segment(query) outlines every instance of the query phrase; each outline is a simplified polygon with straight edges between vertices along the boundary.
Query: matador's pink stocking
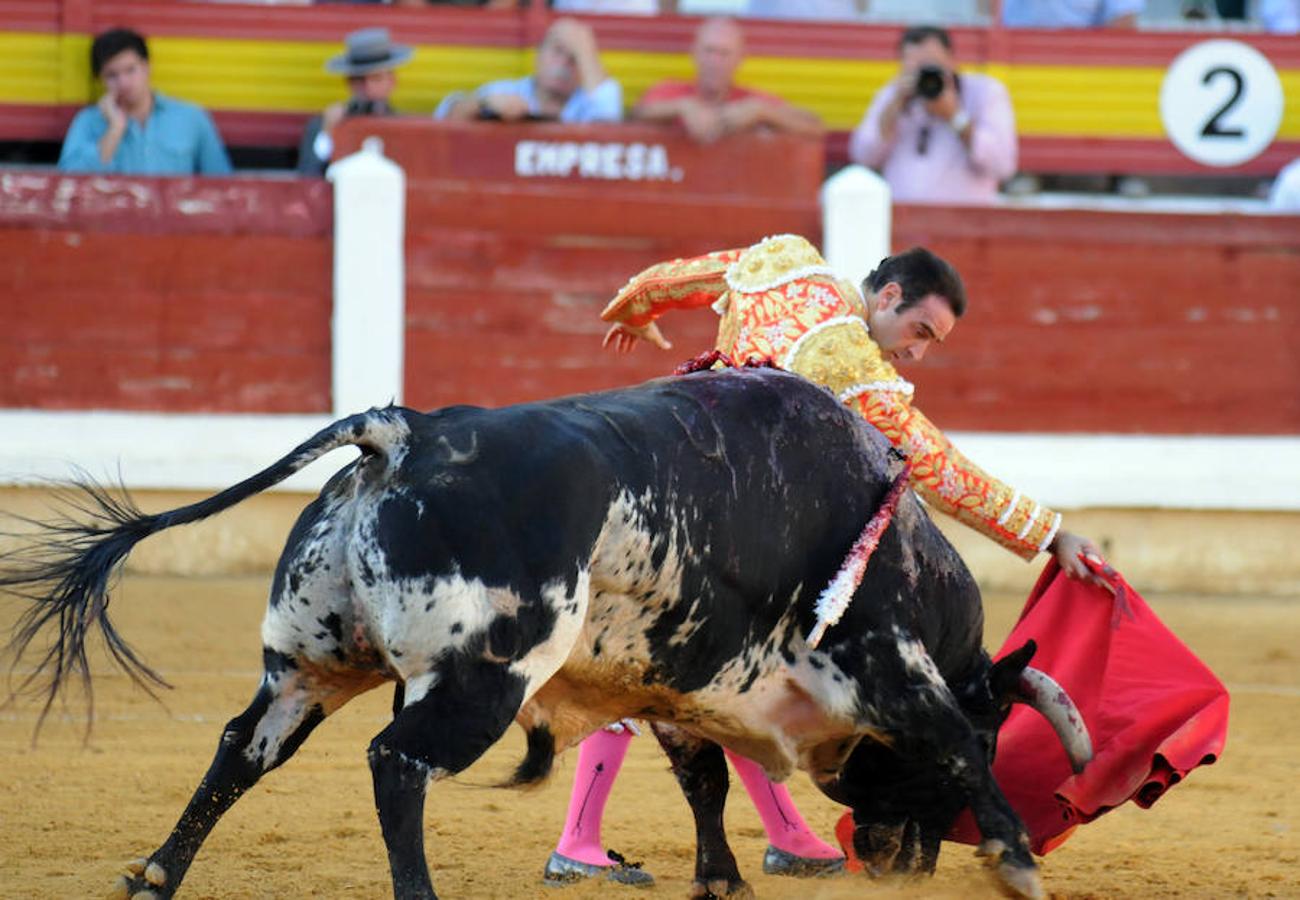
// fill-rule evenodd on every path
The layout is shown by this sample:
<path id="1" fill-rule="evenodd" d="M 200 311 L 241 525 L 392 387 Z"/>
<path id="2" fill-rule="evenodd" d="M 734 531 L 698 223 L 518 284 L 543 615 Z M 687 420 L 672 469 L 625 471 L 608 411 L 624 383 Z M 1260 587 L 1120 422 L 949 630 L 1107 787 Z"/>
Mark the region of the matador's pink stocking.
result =
<path id="1" fill-rule="evenodd" d="M 604 808 L 633 736 L 627 729 L 618 734 L 601 728 L 580 743 L 577 763 L 565 826 L 556 850 L 561 855 L 584 863 L 606 866 L 613 863 L 603 848 L 600 833 Z"/>
<path id="2" fill-rule="evenodd" d="M 726 755 L 737 772 L 759 815 L 771 845 L 794 856 L 813 859 L 832 859 L 844 856 L 840 850 L 821 840 L 806 824 L 794 804 L 788 790 L 784 785 L 769 781 L 761 766 L 726 749 Z"/>

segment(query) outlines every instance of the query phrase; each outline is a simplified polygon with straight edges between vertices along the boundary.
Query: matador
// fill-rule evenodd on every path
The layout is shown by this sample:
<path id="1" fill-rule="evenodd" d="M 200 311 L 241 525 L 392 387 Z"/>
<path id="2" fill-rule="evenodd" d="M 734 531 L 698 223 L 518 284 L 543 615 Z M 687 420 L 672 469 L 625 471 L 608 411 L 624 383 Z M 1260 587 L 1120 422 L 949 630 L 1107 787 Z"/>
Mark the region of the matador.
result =
<path id="1" fill-rule="evenodd" d="M 1102 561 L 1093 542 L 1060 529 L 1062 516 L 989 475 L 961 454 L 912 403 L 913 386 L 899 375 L 893 363 L 920 359 L 931 345 L 944 341 L 966 307 L 962 280 L 950 265 L 925 249 L 915 248 L 883 260 L 864 282 L 863 293 L 836 275 L 806 238 L 781 234 L 750 247 L 660 263 L 633 277 L 601 313 L 612 324 L 604 343 L 626 353 L 641 339 L 670 348 L 654 321 L 670 310 L 711 305 L 721 317 L 715 348 L 736 363 L 765 359 L 826 387 L 878 429 L 909 459 L 912 485 L 932 507 L 949 514 L 1028 560 L 1049 549 L 1069 575 L 1094 580 L 1082 557 Z M 592 734 L 581 745 L 566 825 L 545 869 L 545 880 L 554 883 L 597 877 L 629 884 L 652 883 L 652 875 L 605 853 L 600 837 L 605 802 L 627 749 L 629 733 L 618 725 Z M 806 825 L 784 785 L 772 783 L 754 762 L 726 751 L 762 820 L 769 842 L 762 865 L 765 873 L 807 877 L 839 872 L 844 858 Z"/>

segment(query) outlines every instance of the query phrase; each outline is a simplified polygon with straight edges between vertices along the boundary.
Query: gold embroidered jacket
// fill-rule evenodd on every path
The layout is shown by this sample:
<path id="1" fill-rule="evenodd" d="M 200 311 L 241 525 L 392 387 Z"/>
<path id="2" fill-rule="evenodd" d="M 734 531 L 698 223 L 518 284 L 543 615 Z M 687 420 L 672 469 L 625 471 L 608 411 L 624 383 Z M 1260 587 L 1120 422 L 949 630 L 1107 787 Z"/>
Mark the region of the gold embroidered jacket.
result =
<path id="1" fill-rule="evenodd" d="M 912 461 L 912 484 L 929 503 L 1027 559 L 1046 549 L 1059 529 L 1061 516 L 994 478 L 963 456 L 911 402 L 913 389 L 883 357 L 867 328 L 864 303 L 855 286 L 836 278 L 815 248 L 801 236 L 785 235 L 768 238 L 748 249 L 722 251 L 658 264 L 633 277 L 601 314 L 604 320 L 642 327 L 669 310 L 711 304 L 721 317 L 716 347 L 738 361 L 763 357 L 826 387 L 878 429 Z"/>

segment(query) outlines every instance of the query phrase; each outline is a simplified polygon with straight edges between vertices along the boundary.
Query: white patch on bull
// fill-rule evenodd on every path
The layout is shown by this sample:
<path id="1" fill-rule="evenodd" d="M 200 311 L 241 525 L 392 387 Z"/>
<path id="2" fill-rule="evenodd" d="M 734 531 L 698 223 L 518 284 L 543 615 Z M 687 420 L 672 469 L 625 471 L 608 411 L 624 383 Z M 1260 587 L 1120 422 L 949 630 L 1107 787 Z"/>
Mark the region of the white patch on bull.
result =
<path id="1" fill-rule="evenodd" d="M 479 578 L 467 579 L 458 572 L 431 579 L 394 579 L 385 571 L 375 570 L 383 558 L 373 555 L 367 559 L 378 581 L 373 588 L 358 583 L 355 587 L 378 650 L 386 659 L 392 670 L 405 680 L 425 672 L 445 655 L 465 648 L 468 643 L 485 632 L 494 620 L 504 614 L 515 615 L 522 600 L 507 588 L 486 586 Z"/>
<path id="2" fill-rule="evenodd" d="M 271 690 L 275 698 L 258 721 L 251 739 L 242 752 L 243 756 L 261 769 L 268 767 L 278 756 L 284 740 L 295 732 L 308 715 L 312 706 L 322 698 L 307 689 L 300 673 L 289 672 L 276 675 L 263 673 L 262 687 Z"/>
<path id="3" fill-rule="evenodd" d="M 388 571 L 384 555 L 375 544 L 372 528 L 359 527 L 350 550 L 349 568 L 355 573 L 367 568 L 372 575 L 372 586 L 355 579 L 353 587 L 361 619 L 365 622 L 376 648 L 393 672 L 407 682 L 427 674 L 446 655 L 465 650 L 474 642 L 484 644 L 483 654 L 489 662 L 508 664 L 512 660 L 483 639 L 495 620 L 517 617 L 525 600 L 512 589 L 485 584 L 481 579 L 456 571 L 435 577 L 396 578 Z M 566 593 L 564 576 L 543 584 L 539 591 L 541 602 L 556 614 L 551 636 L 511 665 L 511 671 L 525 679 L 525 693 L 530 694 L 562 665 L 577 637 L 587 612 L 590 578 L 586 570 L 576 573 L 574 593 Z"/>
<path id="4" fill-rule="evenodd" d="M 543 605 L 555 611 L 556 617 L 550 637 L 532 649 L 526 656 L 511 667 L 511 672 L 525 679 L 525 702 L 548 680 L 559 670 L 572 651 L 582 629 L 587 615 L 590 593 L 590 574 L 585 570 L 579 573 L 573 594 L 565 594 L 563 582 L 558 580 L 543 587 L 541 593 Z"/>
<path id="5" fill-rule="evenodd" d="M 473 431 L 470 436 L 470 446 L 463 451 L 453 447 L 445 435 L 439 435 L 437 442 L 438 447 L 446 454 L 445 463 L 453 465 L 467 464 L 474 461 L 479 455 L 477 432 Z"/>
<path id="6" fill-rule="evenodd" d="M 896 624 L 892 628 L 895 639 L 895 646 L 907 672 L 921 676 L 932 688 L 947 693 L 947 685 L 938 669 L 922 643 L 915 638 L 905 635 L 901 627 Z"/>
<path id="7" fill-rule="evenodd" d="M 389 473 L 399 468 L 409 452 L 410 429 L 406 421 L 398 414 L 384 410 L 372 410 L 367 417 L 366 432 L 379 447 L 385 448 Z"/>
<path id="8" fill-rule="evenodd" d="M 286 561 L 286 577 L 280 593 L 268 607 L 262 623 L 261 634 L 263 645 L 291 657 L 304 658 L 323 666 L 340 663 L 334 651 L 339 648 L 346 653 L 356 648 L 341 643 L 349 636 L 344 634 L 341 640 L 323 623 L 331 613 L 338 614 L 340 623 L 352 620 L 349 608 L 351 599 L 347 583 L 346 542 L 350 524 L 346 516 L 354 499 L 349 496 L 337 494 L 324 499 L 321 513 L 304 536 L 293 557 Z"/>
<path id="9" fill-rule="evenodd" d="M 643 511 L 651 506 L 652 498 L 648 492 L 638 499 L 624 489 L 612 502 L 593 550 L 590 568 L 592 600 L 588 617 L 589 624 L 575 653 L 585 649 L 587 657 L 592 657 L 596 642 L 604 634 L 619 636 L 617 644 L 602 647 L 602 651 L 642 659 L 651 657 L 646 630 L 662 613 L 680 602 L 683 561 L 678 536 L 682 529 L 672 526 L 666 533 L 651 531 Z M 688 618 L 670 639 L 677 642 L 685 641 L 697 624 Z M 656 546 L 663 543 L 662 562 L 658 568 L 651 568 L 650 561 Z"/>
<path id="10" fill-rule="evenodd" d="M 405 682 L 403 694 L 403 708 L 407 707 L 424 698 L 430 690 L 441 681 L 441 674 L 436 671 L 432 671 L 413 676 Z"/>

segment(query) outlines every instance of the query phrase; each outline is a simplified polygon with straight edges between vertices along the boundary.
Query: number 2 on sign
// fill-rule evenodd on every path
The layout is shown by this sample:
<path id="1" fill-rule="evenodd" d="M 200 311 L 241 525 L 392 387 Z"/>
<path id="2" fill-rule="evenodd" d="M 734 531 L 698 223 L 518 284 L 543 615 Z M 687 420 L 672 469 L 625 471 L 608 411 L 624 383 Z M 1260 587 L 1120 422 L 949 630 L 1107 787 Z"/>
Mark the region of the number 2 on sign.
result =
<path id="1" fill-rule="evenodd" d="M 1173 60 L 1162 81 L 1160 93 L 1160 117 L 1167 138 L 1183 155 L 1203 166 L 1234 167 L 1259 156 L 1274 140 L 1282 120 L 1283 98 L 1280 80 L 1270 60 L 1257 49 L 1240 41 L 1217 39 L 1190 45 Z"/>
<path id="2" fill-rule="evenodd" d="M 1223 128 L 1220 121 L 1240 100 L 1244 87 L 1243 75 L 1235 69 L 1227 66 L 1218 66 L 1206 71 L 1201 83 L 1207 86 L 1221 75 L 1227 76 L 1233 83 L 1233 92 L 1227 100 L 1207 121 L 1201 131 L 1204 137 L 1217 137 L 1240 138 L 1246 133 L 1240 128 Z"/>

